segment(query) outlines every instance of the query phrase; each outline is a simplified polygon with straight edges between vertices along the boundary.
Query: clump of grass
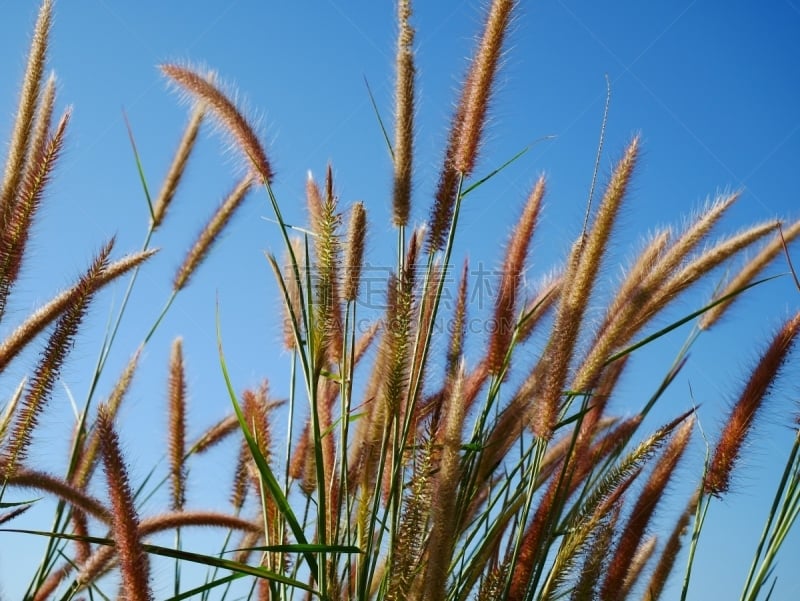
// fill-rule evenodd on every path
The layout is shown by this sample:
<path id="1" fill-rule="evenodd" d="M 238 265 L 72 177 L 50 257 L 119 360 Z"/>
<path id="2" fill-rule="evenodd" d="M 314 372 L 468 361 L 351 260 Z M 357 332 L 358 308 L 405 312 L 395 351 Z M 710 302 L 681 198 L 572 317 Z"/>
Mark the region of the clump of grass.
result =
<path id="1" fill-rule="evenodd" d="M 387 279 L 385 310 L 361 336 L 356 324 L 369 229 L 365 202 L 352 203 L 346 234 L 341 222 L 348 209 L 337 196 L 330 164 L 321 187 L 310 177 L 306 183 L 309 227 L 286 225 L 272 186 L 275 175 L 257 132 L 212 76 L 180 65 L 162 64 L 164 74 L 196 102 L 154 204 L 130 129 L 129 133 L 151 219 L 142 249 L 114 262 L 108 243 L 78 282 L 24 319 L 0 343 L 0 373 L 53 323 L 41 357 L 22 383 L 14 383 L 0 422 L 0 523 L 15 525 L 30 502 L 5 502 L 5 495 L 28 489 L 58 499 L 43 557 L 30 580 L 26 599 L 68 598 L 80 594 L 105 596 L 119 582 L 121 599 L 152 599 L 150 565 L 173 559 L 173 598 L 466 599 L 658 599 L 677 573 L 686 531 L 693 529 L 683 577 L 685 598 L 710 498 L 729 493 L 737 460 L 798 333 L 800 313 L 788 320 L 764 352 L 723 428 L 706 467 L 683 465 L 697 421 L 695 408 L 674 408 L 675 418 L 653 427 L 647 416 L 686 363 L 691 342 L 706 332 L 800 231 L 796 222 L 780 234 L 775 222 L 756 223 L 733 235 L 712 238 L 713 229 L 739 194 L 724 195 L 689 220 L 681 232 L 657 229 L 612 291 L 599 286 L 610 245 L 622 241 L 616 220 L 627 198 L 642 143 L 637 136 L 624 148 L 595 211 L 590 210 L 562 265 L 543 277 L 532 293 L 521 284 L 546 194 L 543 177 L 534 184 L 506 247 L 500 288 L 490 316 L 497 328 L 483 341 L 469 332 L 468 263 L 464 262 L 452 308 L 442 302 L 460 233 L 458 212 L 466 194 L 479 194 L 501 167 L 482 177 L 478 155 L 516 1 L 492 0 L 452 118 L 427 228 L 408 229 L 413 206 L 415 55 L 411 0 L 398 0 L 391 225 L 397 229 L 396 263 Z M 188 445 L 187 369 L 181 337 L 173 342 L 166 395 L 169 459 L 138 485 L 130 479 L 118 438 L 118 410 L 140 368 L 140 359 L 177 295 L 184 292 L 248 193 L 265 192 L 277 220 L 285 261 L 267 253 L 283 303 L 284 349 L 292 357 L 286 380 L 237 393 L 225 362 L 221 322 L 218 326 L 220 373 L 228 388 L 232 411 Z M 150 239 L 166 222 L 206 116 L 212 117 L 245 157 L 246 173 L 197 236 L 175 275 L 171 294 L 104 402 L 95 409 L 95 392 L 140 267 L 151 256 Z M 43 76 L 52 4 L 44 1 L 37 22 L 3 182 L 0 242 L 0 321 L 24 260 L 33 222 L 64 144 L 69 111 L 54 126 L 55 86 Z M 52 475 L 29 460 L 37 425 L 96 292 L 128 272 L 129 290 L 103 344 L 74 431 L 65 474 Z M 794 443 L 741 597 L 753 600 L 763 590 L 800 505 L 800 442 Z M 699 324 L 650 397 L 624 419 L 611 412 L 624 371 L 635 369 L 638 348 L 699 317 Z M 213 473 L 191 472 L 214 486 L 231 483 L 229 507 L 194 509 L 187 474 L 192 460 L 233 436 L 237 453 Z M 699 281 L 712 282 L 723 262 L 733 275 L 704 306 L 664 327 L 663 312 Z M 656 532 L 679 468 L 696 482 L 665 537 Z M 222 532 L 215 552 L 189 548 L 181 533 L 197 526 Z M 149 513 L 160 489 L 170 489 L 164 511 Z M 746 263 L 739 256 L 770 234 L 774 236 Z M 195 582 L 182 566 L 204 566 L 205 577 Z M 172 547 L 155 544 L 166 531 L 176 535 Z M 94 481 L 98 462 L 104 466 L 105 487 Z M 454 327 L 444 334 L 434 326 L 447 317 Z M 288 400 L 270 396 L 286 386 Z M 589 306 L 603 309 L 595 321 Z"/>

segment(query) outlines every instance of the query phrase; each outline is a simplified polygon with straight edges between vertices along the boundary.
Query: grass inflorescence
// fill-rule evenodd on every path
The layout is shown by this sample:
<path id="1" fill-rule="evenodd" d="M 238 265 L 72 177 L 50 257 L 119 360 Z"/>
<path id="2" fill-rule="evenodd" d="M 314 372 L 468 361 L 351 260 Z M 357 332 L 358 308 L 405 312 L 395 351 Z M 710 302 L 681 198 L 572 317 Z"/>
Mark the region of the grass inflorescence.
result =
<path id="1" fill-rule="evenodd" d="M 596 207 L 591 207 L 561 266 L 528 287 L 529 250 L 542 221 L 548 182 L 539 177 L 524 202 L 502 257 L 502 276 L 490 317 L 495 328 L 481 341 L 467 327 L 469 262 L 456 266 L 461 203 L 505 167 L 482 176 L 478 159 L 517 2 L 490 1 L 451 119 L 434 197 L 425 203 L 415 194 L 416 28 L 411 0 L 398 0 L 393 141 L 387 139 L 392 163 L 391 225 L 396 231 L 395 264 L 386 279 L 385 306 L 366 331 L 357 327 L 362 274 L 372 245 L 368 202 L 341 203 L 330 164 L 320 186 L 310 173 L 305 185 L 308 226 L 286 224 L 274 188 L 273 162 L 251 123 L 213 74 L 173 63 L 159 66 L 165 78 L 193 101 L 187 123 L 155 203 L 147 196 L 150 222 L 142 249 L 115 260 L 109 241 L 74 284 L 13 325 L 5 307 L 18 289 L 36 217 L 68 139 L 69 109 L 55 122 L 56 86 L 44 75 L 53 5 L 44 0 L 35 28 L 0 191 L 0 304 L 0 374 L 7 383 L 0 426 L 0 523 L 5 530 L 24 525 L 32 494 L 54 498 L 55 516 L 47 526 L 27 529 L 46 540 L 40 565 L 32 569 L 25 599 L 111 598 L 153 599 L 154 574 L 171 574 L 170 598 L 520 600 L 662 598 L 668 583 L 683 583 L 682 597 L 689 596 L 695 557 L 704 550 L 700 535 L 714 499 L 735 493 L 735 472 L 781 371 L 790 372 L 789 357 L 800 326 L 800 312 L 789 317 L 764 350 L 713 440 L 705 464 L 691 464 L 690 446 L 700 433 L 697 407 L 664 408 L 671 417 L 653 426 L 650 413 L 689 359 L 688 351 L 733 305 L 800 233 L 800 225 L 765 221 L 716 239 L 711 232 L 740 194 L 722 195 L 688 220 L 682 230 L 655 229 L 614 289 L 602 286 L 611 246 L 623 240 L 619 220 L 637 170 L 642 141 L 636 136 L 621 150 Z M 167 461 L 138 483 L 127 466 L 120 407 L 142 368 L 140 358 L 177 296 L 182 295 L 247 197 L 258 195 L 272 208 L 283 248 L 266 256 L 265 272 L 273 271 L 282 305 L 283 354 L 290 356 L 286 382 L 266 382 L 238 393 L 225 359 L 222 322 L 216 326 L 220 372 L 230 396 L 231 412 L 191 442 L 186 433 L 196 399 L 190 400 L 191 362 L 186 362 L 183 338 L 174 338 L 164 385 Z M 152 234 L 163 227 L 207 118 L 212 118 L 243 156 L 244 172 L 195 239 L 175 273 L 169 296 L 102 403 L 95 392 L 141 268 L 147 269 Z M 56 475 L 33 459 L 39 424 L 97 292 L 125 274 L 130 278 L 121 309 L 109 326 L 83 404 L 78 407 L 64 472 Z M 800 509 L 800 437 L 790 450 L 741 598 L 755 599 L 772 585 L 779 553 Z M 685 345 L 642 404 L 623 417 L 612 412 L 623 374 L 636 368 L 637 350 L 690 321 L 696 324 Z M 665 310 L 700 281 L 717 285 L 713 296 L 678 320 Z M 227 507 L 195 508 L 192 487 L 203 478 L 208 486 L 229 487 Z M 191 470 L 197 457 L 233 437 L 236 454 L 213 471 Z M 183 534 L 200 526 L 219 534 L 216 552 L 196 552 Z M 22 382 L 9 382 L 9 363 L 31 359 L 34 340 L 46 340 Z M 459 273 L 454 302 L 444 304 L 446 273 Z M 416 202 L 430 218 L 423 228 L 409 224 Z M 674 503 L 673 487 L 679 473 L 690 485 Z M 155 491 L 167 489 L 165 507 L 154 512 Z M 731 273 L 721 285 L 715 280 L 723 263 Z M 143 166 L 128 128 L 142 182 Z M 434 326 L 445 318 L 452 327 L 442 332 Z"/>

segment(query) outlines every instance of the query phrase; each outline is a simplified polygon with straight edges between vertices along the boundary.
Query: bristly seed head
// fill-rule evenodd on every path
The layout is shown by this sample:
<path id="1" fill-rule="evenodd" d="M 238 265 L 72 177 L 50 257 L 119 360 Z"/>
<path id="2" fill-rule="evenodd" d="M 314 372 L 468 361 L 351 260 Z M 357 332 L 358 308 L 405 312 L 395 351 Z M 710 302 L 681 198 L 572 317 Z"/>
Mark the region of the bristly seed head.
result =
<path id="1" fill-rule="evenodd" d="M 180 337 L 174 340 L 172 347 L 169 366 L 169 440 L 170 472 L 172 495 L 172 509 L 178 511 L 182 510 L 185 502 L 186 466 L 184 460 L 185 452 L 186 414 L 186 386 L 182 342 Z"/>
<path id="2" fill-rule="evenodd" d="M 345 301 L 353 301 L 357 300 L 364 257 L 366 230 L 366 213 L 363 202 L 356 202 L 351 209 L 351 215 L 346 242 L 345 277 L 342 296 Z"/>
<path id="3" fill-rule="evenodd" d="M 396 61 L 396 69 L 397 73 L 395 97 L 396 108 L 394 162 L 393 223 L 397 226 L 407 226 L 410 211 L 414 126 L 414 103 L 415 71 L 413 47 L 414 31 L 408 22 L 411 14 L 410 0 L 399 0 L 398 5 L 399 30 Z"/>
<path id="4" fill-rule="evenodd" d="M 460 138 L 457 151 L 454 157 L 454 168 L 466 176 L 473 171 L 486 119 L 491 94 L 499 64 L 504 40 L 506 36 L 515 4 L 515 0 L 494 0 L 491 5 L 482 37 L 468 75 L 464 89 L 465 107 L 463 123 L 460 129 Z"/>
<path id="5" fill-rule="evenodd" d="M 207 256 L 212 245 L 218 238 L 222 230 L 229 221 L 246 196 L 253 184 L 252 176 L 248 173 L 230 193 L 212 216 L 183 261 L 173 280 L 173 288 L 176 293 L 186 285 L 193 274 Z"/>
<path id="6" fill-rule="evenodd" d="M 493 330 L 489 343 L 487 358 L 490 374 L 500 374 L 511 344 L 517 319 L 517 299 L 530 243 L 537 221 L 545 186 L 544 179 L 540 177 L 530 195 L 507 248 L 503 268 L 502 277 L 495 305 Z"/>
<path id="7" fill-rule="evenodd" d="M 270 163 L 254 129 L 236 105 L 211 82 L 208 77 L 190 69 L 173 64 L 162 64 L 159 69 L 188 94 L 205 103 L 227 133 L 236 143 L 251 165 L 251 171 L 258 176 L 259 180 L 268 183 L 273 179 L 273 173 Z"/>
<path id="8" fill-rule="evenodd" d="M 52 16 L 53 0 L 45 0 L 40 8 L 32 40 L 16 117 L 11 137 L 4 175 L 0 192 L 0 214 L 4 214 L 12 203 L 20 179 L 25 170 L 24 164 L 30 143 L 30 136 L 39 99 L 41 86 L 46 60 Z"/>
<path id="9" fill-rule="evenodd" d="M 756 366 L 738 401 L 734 406 L 720 436 L 703 483 L 704 491 L 708 494 L 720 496 L 729 490 L 731 474 L 739 456 L 746 437 L 752 427 L 755 418 L 770 388 L 793 346 L 800 328 L 800 312 L 797 312 L 778 332 Z"/>
<path id="10" fill-rule="evenodd" d="M 149 563 L 147 555 L 142 547 L 139 531 L 139 522 L 126 468 L 122 456 L 119 440 L 113 426 L 113 419 L 104 404 L 98 408 L 97 427 L 112 508 L 113 522 L 113 532 L 116 549 L 119 559 L 122 582 L 123 598 L 130 601 L 149 601 L 153 600 L 149 582 Z"/>

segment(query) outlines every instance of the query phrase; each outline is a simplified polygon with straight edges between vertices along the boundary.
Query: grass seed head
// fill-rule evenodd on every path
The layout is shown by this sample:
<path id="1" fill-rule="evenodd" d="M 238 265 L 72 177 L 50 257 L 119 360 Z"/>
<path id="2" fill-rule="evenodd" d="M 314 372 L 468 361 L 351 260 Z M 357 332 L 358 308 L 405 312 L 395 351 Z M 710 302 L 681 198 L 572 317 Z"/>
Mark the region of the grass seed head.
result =
<path id="1" fill-rule="evenodd" d="M 786 322 L 774 337 L 770 345 L 762 355 L 738 400 L 733 407 L 720 435 L 703 482 L 704 491 L 708 494 L 720 496 L 728 492 L 732 473 L 740 455 L 742 447 L 769 390 L 795 342 L 800 325 L 800 311 Z"/>
<path id="2" fill-rule="evenodd" d="M 241 111 L 207 76 L 189 68 L 171 64 L 162 64 L 159 69 L 187 94 L 204 103 L 221 125 L 224 132 L 233 139 L 250 166 L 249 170 L 257 176 L 259 180 L 268 183 L 272 181 L 273 172 L 265 151 L 253 127 Z"/>

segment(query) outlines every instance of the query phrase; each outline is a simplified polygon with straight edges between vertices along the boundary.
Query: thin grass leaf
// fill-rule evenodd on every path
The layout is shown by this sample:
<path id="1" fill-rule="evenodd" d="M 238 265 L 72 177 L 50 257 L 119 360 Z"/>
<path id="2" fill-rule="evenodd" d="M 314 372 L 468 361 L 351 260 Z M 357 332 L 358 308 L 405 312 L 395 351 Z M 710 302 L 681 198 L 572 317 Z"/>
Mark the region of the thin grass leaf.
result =
<path id="1" fill-rule="evenodd" d="M 222 343 L 221 323 L 218 308 L 216 322 L 218 353 L 222 372 L 228 393 L 239 422 L 240 427 L 250 449 L 259 471 L 269 492 L 272 496 L 281 513 L 285 517 L 294 536 L 300 545 L 308 543 L 302 528 L 290 504 L 262 453 L 260 452 L 257 441 L 253 438 L 239 403 L 231 381 L 224 355 Z M 317 573 L 317 562 L 312 554 L 306 552 L 302 553 L 312 572 Z"/>
<path id="2" fill-rule="evenodd" d="M 146 199 L 151 220 L 155 220 L 155 213 L 153 204 L 140 156 L 138 151 L 130 122 L 126 112 L 123 108 L 122 114 L 135 162 L 141 185 Z"/>

